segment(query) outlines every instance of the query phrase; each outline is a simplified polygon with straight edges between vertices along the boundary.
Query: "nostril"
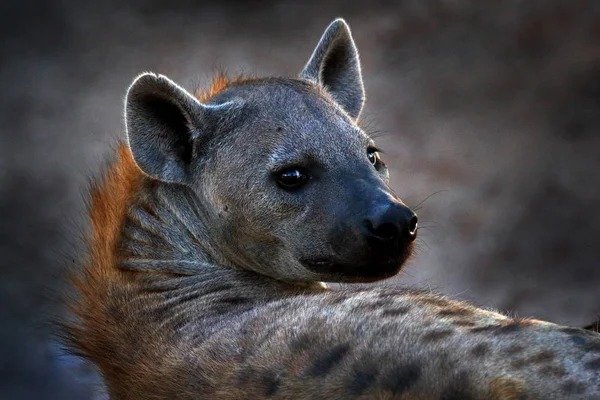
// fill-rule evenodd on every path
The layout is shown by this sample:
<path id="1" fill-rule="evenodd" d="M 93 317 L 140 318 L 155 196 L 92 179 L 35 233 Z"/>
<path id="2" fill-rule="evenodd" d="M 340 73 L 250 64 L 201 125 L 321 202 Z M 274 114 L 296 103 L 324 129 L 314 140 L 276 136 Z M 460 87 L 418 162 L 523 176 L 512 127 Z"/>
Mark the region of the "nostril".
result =
<path id="1" fill-rule="evenodd" d="M 416 234 L 418 227 L 418 219 L 416 215 L 414 215 L 411 219 L 409 225 L 409 230 L 408 232 L 411 237 L 414 237 Z"/>
<path id="2" fill-rule="evenodd" d="M 390 240 L 396 238 L 398 235 L 398 229 L 395 224 L 389 223 L 384 223 L 380 225 L 376 226 L 369 222 L 368 225 L 372 235 L 382 240 Z"/>

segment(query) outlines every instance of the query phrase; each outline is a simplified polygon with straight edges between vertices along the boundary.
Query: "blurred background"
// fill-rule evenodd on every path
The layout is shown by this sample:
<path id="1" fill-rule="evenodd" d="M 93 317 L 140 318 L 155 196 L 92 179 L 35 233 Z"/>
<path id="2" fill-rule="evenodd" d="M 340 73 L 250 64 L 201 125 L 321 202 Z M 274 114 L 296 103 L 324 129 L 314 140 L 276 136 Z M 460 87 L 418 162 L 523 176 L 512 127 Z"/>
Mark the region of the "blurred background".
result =
<path id="1" fill-rule="evenodd" d="M 366 129 L 376 135 L 392 173 L 394 189 L 411 205 L 420 207 L 420 251 L 401 276 L 384 284 L 420 286 L 520 316 L 536 317 L 576 326 L 593 321 L 600 310 L 600 2 L 583 0 L 437 0 L 296 2 L 241 2 L 188 0 L 74 1 L 5 1 L 0 4 L 0 345 L 0 399 L 103 399 L 103 389 L 93 369 L 75 358 L 63 356 L 50 338 L 46 320 L 61 312 L 54 293 L 61 288 L 62 270 L 71 263 L 79 232 L 85 228 L 84 199 L 87 178 L 98 172 L 117 138 L 123 136 L 122 103 L 126 88 L 137 74 L 145 70 L 165 74 L 189 89 L 208 84 L 214 68 L 264 75 L 294 75 L 300 71 L 328 23 L 340 15 L 348 20 L 360 51 L 368 99 L 363 118 Z"/>

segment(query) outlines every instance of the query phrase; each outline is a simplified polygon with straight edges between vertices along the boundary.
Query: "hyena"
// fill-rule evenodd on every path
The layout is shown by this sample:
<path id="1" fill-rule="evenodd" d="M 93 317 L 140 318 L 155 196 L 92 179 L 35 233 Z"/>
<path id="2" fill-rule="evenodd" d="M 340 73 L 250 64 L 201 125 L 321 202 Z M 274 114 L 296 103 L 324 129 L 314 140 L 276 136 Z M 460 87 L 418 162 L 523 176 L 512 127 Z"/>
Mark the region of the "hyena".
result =
<path id="1" fill-rule="evenodd" d="M 164 76 L 146 73 L 136 79 L 127 92 L 125 109 L 127 141 L 118 145 L 116 158 L 92 189 L 90 204 L 91 230 L 87 238 L 88 252 L 72 282 L 79 294 L 70 304 L 74 317 L 67 333 L 74 350 L 97 364 L 112 399 L 600 399 L 600 334 L 531 319 L 514 319 L 425 291 L 387 287 L 330 289 L 322 282 L 371 282 L 394 276 L 411 255 L 417 231 L 417 215 L 388 187 L 388 171 L 373 140 L 357 124 L 365 98 L 358 53 L 347 24 L 338 18 L 326 30 L 298 78 L 232 79 L 218 78 L 209 91 L 193 95 Z"/>

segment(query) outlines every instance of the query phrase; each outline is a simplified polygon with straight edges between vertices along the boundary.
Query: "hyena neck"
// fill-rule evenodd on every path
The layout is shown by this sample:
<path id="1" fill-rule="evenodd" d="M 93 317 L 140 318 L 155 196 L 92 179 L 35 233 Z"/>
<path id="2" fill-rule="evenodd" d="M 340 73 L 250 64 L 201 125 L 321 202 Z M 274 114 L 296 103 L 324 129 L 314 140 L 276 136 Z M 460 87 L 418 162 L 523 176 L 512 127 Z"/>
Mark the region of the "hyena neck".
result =
<path id="1" fill-rule="evenodd" d="M 123 224 L 122 234 L 118 248 L 120 268 L 132 271 L 165 273 L 181 275 L 194 275 L 201 274 L 203 270 L 218 267 L 232 268 L 219 253 L 213 242 L 206 226 L 206 209 L 190 189 L 184 186 L 148 181 L 141 189 L 128 209 Z"/>
<path id="2" fill-rule="evenodd" d="M 279 288 L 285 293 L 294 287 L 322 289 L 327 287 L 321 282 L 299 284 L 280 282 L 245 269 L 241 266 L 231 262 L 219 245 L 214 240 L 207 227 L 208 209 L 191 189 L 181 185 L 166 184 L 148 180 L 141 187 L 127 211 L 123 224 L 122 234 L 117 248 L 119 268 L 126 270 L 156 275 L 187 276 L 198 278 L 198 282 L 218 276 L 241 284 L 248 283 L 252 287 L 256 285 L 256 280 L 269 280 L 272 289 Z M 196 281 L 190 278 L 189 282 Z"/>

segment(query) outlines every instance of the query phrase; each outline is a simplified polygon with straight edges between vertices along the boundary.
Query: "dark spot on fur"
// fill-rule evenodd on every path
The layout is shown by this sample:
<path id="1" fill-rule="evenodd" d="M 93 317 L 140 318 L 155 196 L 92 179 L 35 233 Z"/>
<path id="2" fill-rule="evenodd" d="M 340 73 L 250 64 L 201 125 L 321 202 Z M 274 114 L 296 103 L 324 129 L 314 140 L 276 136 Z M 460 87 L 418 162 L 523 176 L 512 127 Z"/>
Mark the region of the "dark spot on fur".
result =
<path id="1" fill-rule="evenodd" d="M 506 355 L 510 356 L 515 355 L 524 351 L 525 349 L 525 347 L 523 345 L 519 344 L 513 344 L 503 351 Z"/>
<path id="2" fill-rule="evenodd" d="M 377 298 L 380 299 L 390 299 L 391 295 L 389 293 L 385 292 L 381 292 L 377 293 Z"/>
<path id="3" fill-rule="evenodd" d="M 473 400 L 474 398 L 461 392 L 460 391 L 459 387 L 452 387 L 446 392 L 441 395 L 440 400 Z"/>
<path id="4" fill-rule="evenodd" d="M 544 363 L 552 361 L 555 357 L 555 353 L 549 350 L 544 350 L 528 358 L 528 362 L 535 364 Z"/>
<path id="5" fill-rule="evenodd" d="M 238 305 L 246 303 L 250 301 L 251 300 L 245 297 L 231 296 L 233 297 L 226 297 L 219 299 L 220 302 L 232 305 Z"/>
<path id="6" fill-rule="evenodd" d="M 410 307 L 406 306 L 405 307 L 401 307 L 392 309 L 384 310 L 381 315 L 383 317 L 396 317 L 400 315 L 406 314 L 410 309 Z"/>
<path id="7" fill-rule="evenodd" d="M 521 330 L 522 326 L 520 322 L 518 322 L 514 321 L 514 322 L 507 323 L 509 324 L 499 326 L 495 331 L 496 334 L 508 334 L 516 332 L 520 330 Z"/>
<path id="8" fill-rule="evenodd" d="M 574 394 L 581 394 L 585 392 L 586 388 L 584 384 L 580 382 L 576 382 L 572 380 L 567 380 L 562 386 L 563 391 L 567 394 L 573 395 Z"/>
<path id="9" fill-rule="evenodd" d="M 551 351 L 545 350 L 528 357 L 520 359 L 516 359 L 511 362 L 511 367 L 515 369 L 520 369 L 527 366 L 534 364 L 538 364 L 550 362 L 555 358 L 555 354 Z"/>
<path id="10" fill-rule="evenodd" d="M 561 328 L 560 331 L 573 337 L 581 337 L 587 340 L 588 344 L 586 345 L 586 350 L 596 352 L 600 351 L 600 340 L 599 342 L 600 337 L 597 333 L 590 331 L 577 328 L 569 327 Z M 590 349 L 587 349 L 588 345 Z M 578 338 L 574 340 L 579 340 Z"/>
<path id="11" fill-rule="evenodd" d="M 482 357 L 487 353 L 489 352 L 490 348 L 489 344 L 485 343 L 480 343 L 471 349 L 471 354 L 472 354 L 477 357 Z"/>
<path id="12" fill-rule="evenodd" d="M 391 305 L 395 304 L 394 303 L 393 299 L 388 298 L 385 298 L 383 299 L 378 300 L 373 304 L 377 307 L 383 307 Z"/>
<path id="13" fill-rule="evenodd" d="M 485 326 L 481 326 L 470 329 L 470 332 L 477 333 L 483 333 L 488 332 L 492 330 L 497 329 L 498 326 L 496 325 L 487 325 Z"/>
<path id="14" fill-rule="evenodd" d="M 389 391 L 394 395 L 399 395 L 410 389 L 421 377 L 421 367 L 417 364 L 412 363 L 389 370 L 385 377 L 381 382 L 382 389 Z"/>
<path id="15" fill-rule="evenodd" d="M 566 375 L 566 372 L 564 368 L 559 366 L 549 365 L 547 365 L 542 367 L 538 370 L 541 374 L 554 377 L 556 378 L 560 378 Z"/>
<path id="16" fill-rule="evenodd" d="M 474 328 L 470 329 L 470 331 L 474 333 L 487 332 L 491 331 L 495 329 L 498 329 L 498 325 L 485 325 L 483 326 L 477 326 Z"/>
<path id="17" fill-rule="evenodd" d="M 295 353 L 303 352 L 311 348 L 314 344 L 314 337 L 305 333 L 303 333 L 298 335 L 290 342 L 289 347 L 292 352 Z"/>
<path id="18" fill-rule="evenodd" d="M 361 304 L 352 308 L 352 311 L 355 312 L 359 313 L 362 312 L 375 311 L 380 307 L 378 307 L 373 303 L 369 303 L 367 304 Z"/>
<path id="19" fill-rule="evenodd" d="M 588 341 L 584 347 L 584 350 L 587 352 L 600 352 L 600 342 L 596 341 Z"/>
<path id="20" fill-rule="evenodd" d="M 350 348 L 349 344 L 346 343 L 344 344 L 337 345 L 330 350 L 321 355 L 315 360 L 313 364 L 308 371 L 308 375 L 313 376 L 321 376 L 325 375 L 333 368 L 343 360 L 345 356 L 348 352 Z"/>
<path id="21" fill-rule="evenodd" d="M 270 397 L 277 393 L 280 387 L 281 381 L 280 383 L 280 378 L 278 373 L 271 371 L 269 371 L 264 374 L 262 379 L 265 389 L 265 396 Z"/>
<path id="22" fill-rule="evenodd" d="M 473 328 L 469 330 L 474 333 L 485 333 L 489 332 L 497 335 L 501 335 L 513 333 L 521 330 L 521 324 L 515 321 L 511 321 L 513 322 L 498 325 L 496 324 Z"/>
<path id="23" fill-rule="evenodd" d="M 470 310 L 466 308 L 460 307 L 451 307 L 453 308 L 448 308 L 440 310 L 437 314 L 442 317 L 453 316 L 469 316 L 473 314 L 474 313 Z"/>
<path id="24" fill-rule="evenodd" d="M 236 375 L 235 377 L 240 385 L 245 385 L 251 382 L 256 379 L 256 371 L 252 367 L 248 367 L 248 368 L 241 369 Z"/>
<path id="25" fill-rule="evenodd" d="M 283 128 L 279 126 L 279 127 L 276 128 L 276 132 L 282 132 L 283 130 Z"/>
<path id="26" fill-rule="evenodd" d="M 461 372 L 453 379 L 451 379 L 451 383 L 444 393 L 441 395 L 440 400 L 472 400 L 473 398 L 470 393 L 469 378 L 467 373 Z"/>
<path id="27" fill-rule="evenodd" d="M 596 358 L 585 363 L 585 368 L 588 369 L 596 370 L 600 369 L 600 358 Z"/>
<path id="28" fill-rule="evenodd" d="M 348 390 L 354 395 L 360 395 L 367 391 L 376 379 L 379 372 L 377 365 L 371 362 L 366 362 L 355 365 L 354 371 L 351 377 L 351 380 L 348 386 Z"/>
<path id="29" fill-rule="evenodd" d="M 464 320 L 457 320 L 452 322 L 453 324 L 454 325 L 464 327 L 472 327 L 476 325 L 477 324 L 472 321 Z"/>
<path id="30" fill-rule="evenodd" d="M 569 339 L 576 345 L 581 346 L 585 345 L 586 341 L 585 338 L 579 335 L 574 335 Z"/>
<path id="31" fill-rule="evenodd" d="M 428 342 L 439 340 L 447 337 L 453 334 L 454 332 L 455 331 L 445 329 L 447 330 L 440 330 L 427 332 L 423 337 L 423 341 Z"/>

